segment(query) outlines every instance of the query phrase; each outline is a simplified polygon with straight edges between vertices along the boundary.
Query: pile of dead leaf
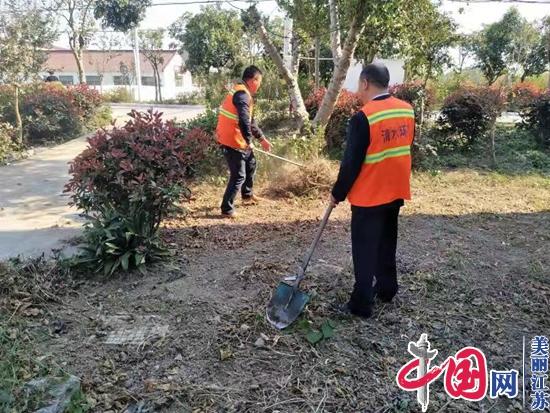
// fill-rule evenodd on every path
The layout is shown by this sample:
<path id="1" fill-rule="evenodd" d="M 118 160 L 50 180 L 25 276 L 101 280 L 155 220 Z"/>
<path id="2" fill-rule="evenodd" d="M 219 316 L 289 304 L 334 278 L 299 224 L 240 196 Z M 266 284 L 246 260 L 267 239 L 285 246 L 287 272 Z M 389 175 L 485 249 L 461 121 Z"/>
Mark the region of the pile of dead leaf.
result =
<path id="1" fill-rule="evenodd" d="M 294 167 L 286 167 L 281 169 L 268 188 L 267 191 L 269 195 L 277 197 L 302 197 L 315 196 L 330 190 L 336 179 L 338 169 L 338 165 L 334 162 L 324 159 L 309 160 L 302 168 Z"/>
<path id="2" fill-rule="evenodd" d="M 40 308 L 45 302 L 59 301 L 59 297 L 75 283 L 56 261 L 47 261 L 42 257 L 21 262 L 17 261 L 0 263 L 0 310 L 7 311 L 11 313 L 27 316 L 36 316 L 40 314 Z"/>

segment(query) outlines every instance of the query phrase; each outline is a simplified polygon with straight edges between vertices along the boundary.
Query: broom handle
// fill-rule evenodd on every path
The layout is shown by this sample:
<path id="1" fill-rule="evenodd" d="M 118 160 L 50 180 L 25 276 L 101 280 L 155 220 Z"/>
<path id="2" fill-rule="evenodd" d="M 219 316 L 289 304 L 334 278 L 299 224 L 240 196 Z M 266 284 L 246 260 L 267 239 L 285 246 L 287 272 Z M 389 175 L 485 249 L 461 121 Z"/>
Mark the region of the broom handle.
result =
<path id="1" fill-rule="evenodd" d="M 304 167 L 304 165 L 285 158 L 262 150 L 255 147 L 254 146 L 254 150 L 266 155 L 270 156 L 272 157 L 283 161 L 294 165 L 300 167 Z"/>
<path id="2" fill-rule="evenodd" d="M 296 289 L 301 281 L 304 277 L 305 272 L 307 267 L 316 248 L 333 209 L 335 207 L 331 204 L 329 204 L 326 209 L 324 216 L 318 228 L 314 239 L 308 250 L 305 255 L 301 266 L 299 275 L 296 280 L 295 287 Z"/>

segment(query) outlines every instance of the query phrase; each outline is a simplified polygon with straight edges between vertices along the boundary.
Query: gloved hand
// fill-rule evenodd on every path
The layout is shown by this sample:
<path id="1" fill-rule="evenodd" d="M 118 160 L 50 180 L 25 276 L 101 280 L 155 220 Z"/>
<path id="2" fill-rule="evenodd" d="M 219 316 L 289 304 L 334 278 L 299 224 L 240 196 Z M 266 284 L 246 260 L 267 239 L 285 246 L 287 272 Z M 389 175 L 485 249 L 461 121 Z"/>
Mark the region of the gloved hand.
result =
<path id="1" fill-rule="evenodd" d="M 267 152 L 271 152 L 272 148 L 272 144 L 265 138 L 263 138 L 260 142 L 261 145 L 263 150 Z"/>

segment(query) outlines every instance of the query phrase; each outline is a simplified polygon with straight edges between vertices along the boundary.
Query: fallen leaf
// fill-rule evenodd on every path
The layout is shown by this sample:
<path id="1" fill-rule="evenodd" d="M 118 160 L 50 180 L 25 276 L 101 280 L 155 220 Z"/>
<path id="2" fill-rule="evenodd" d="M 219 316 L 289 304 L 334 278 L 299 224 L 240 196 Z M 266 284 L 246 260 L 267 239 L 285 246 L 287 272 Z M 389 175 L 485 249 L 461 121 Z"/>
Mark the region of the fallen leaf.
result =
<path id="1" fill-rule="evenodd" d="M 232 357 L 233 355 L 233 354 L 229 348 L 225 349 L 220 349 L 220 360 L 223 361 L 228 359 Z"/>

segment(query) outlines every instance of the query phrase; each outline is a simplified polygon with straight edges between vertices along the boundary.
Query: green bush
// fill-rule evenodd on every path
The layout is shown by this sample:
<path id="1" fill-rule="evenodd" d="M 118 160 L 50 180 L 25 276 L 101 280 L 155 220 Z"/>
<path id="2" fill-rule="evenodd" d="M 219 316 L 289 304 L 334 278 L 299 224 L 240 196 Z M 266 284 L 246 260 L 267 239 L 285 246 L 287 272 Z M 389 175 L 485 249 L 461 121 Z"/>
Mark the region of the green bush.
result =
<path id="1" fill-rule="evenodd" d="M 254 111 L 254 116 L 260 127 L 264 130 L 270 130 L 275 129 L 284 122 L 289 119 L 289 113 L 290 103 L 288 99 L 271 100 L 262 98 L 256 100 L 256 105 Z"/>
<path id="2" fill-rule="evenodd" d="M 547 90 L 535 98 L 525 107 L 521 110 L 520 114 L 522 119 L 522 124 L 519 126 L 532 131 L 536 134 L 539 145 L 543 148 L 550 148 L 550 90 Z"/>
<path id="3" fill-rule="evenodd" d="M 179 124 L 181 128 L 190 130 L 191 129 L 199 128 L 203 130 L 208 134 L 213 135 L 216 129 L 218 116 L 217 111 L 210 109 L 206 109 L 206 111 L 195 117 L 187 121 L 185 121 Z"/>
<path id="4" fill-rule="evenodd" d="M 218 74 L 211 74 L 199 81 L 204 85 L 204 97 L 206 104 L 207 108 L 214 110 L 218 109 L 227 95 L 229 91 L 229 82 L 225 75 Z"/>
<path id="5" fill-rule="evenodd" d="M 116 103 L 130 103 L 134 102 L 134 98 L 130 90 L 126 87 L 118 87 L 107 92 L 103 94 L 104 98 L 107 102 Z"/>
<path id="6" fill-rule="evenodd" d="M 12 108 L 14 101 L 14 88 L 8 85 L 0 85 L 0 119 L 5 118 L 7 114 L 12 112 Z"/>
<path id="7" fill-rule="evenodd" d="M 97 129 L 105 127 L 109 125 L 113 121 L 111 107 L 107 105 L 102 105 L 97 110 L 93 118 L 89 121 L 87 125 L 88 129 Z"/>
<path id="8" fill-rule="evenodd" d="M 505 100 L 504 95 L 501 89 L 486 87 L 463 87 L 446 98 L 441 109 L 437 122 L 444 137 L 440 143 L 450 149 L 470 149 L 475 141 L 484 137 L 494 125 L 497 118 L 502 112 L 505 106 Z"/>
<path id="9" fill-rule="evenodd" d="M 198 91 L 193 92 L 178 94 L 175 100 L 175 103 L 183 105 L 200 105 L 205 104 L 205 99 L 202 93 Z"/>
<path id="10" fill-rule="evenodd" d="M 20 148 L 14 142 L 15 134 L 15 130 L 10 124 L 6 123 L 0 123 L 0 165 L 4 164 L 9 159 L 10 155 L 17 151 Z"/>

